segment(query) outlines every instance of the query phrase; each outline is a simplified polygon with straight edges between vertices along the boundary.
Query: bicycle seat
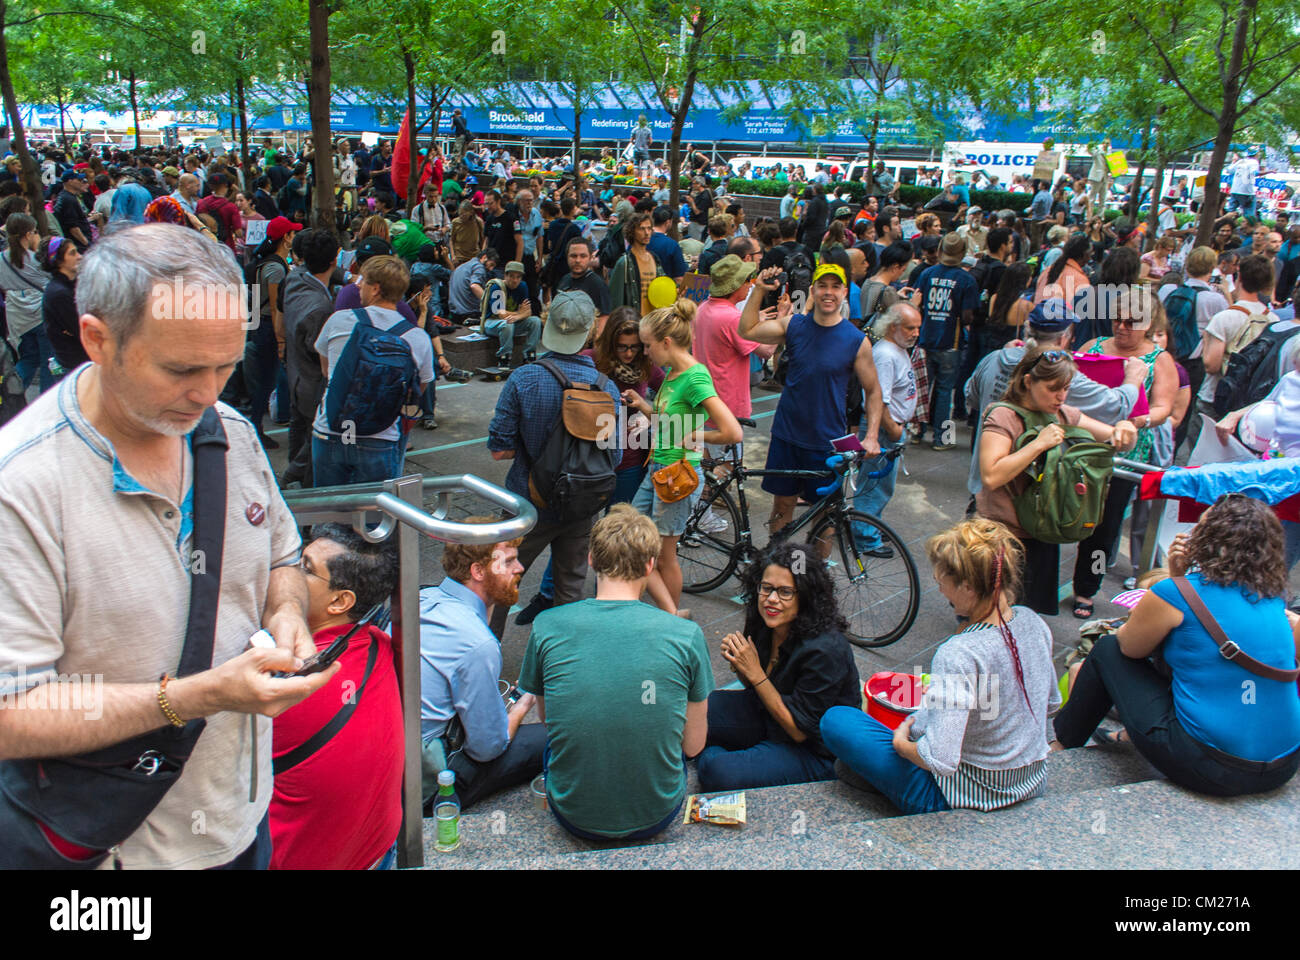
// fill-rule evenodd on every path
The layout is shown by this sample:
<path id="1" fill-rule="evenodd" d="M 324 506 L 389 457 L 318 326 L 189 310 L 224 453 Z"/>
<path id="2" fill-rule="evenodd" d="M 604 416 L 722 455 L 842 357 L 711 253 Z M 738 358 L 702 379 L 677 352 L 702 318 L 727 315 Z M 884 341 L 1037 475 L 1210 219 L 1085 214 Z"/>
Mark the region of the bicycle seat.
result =
<path id="1" fill-rule="evenodd" d="M 755 420 L 744 417 L 736 417 L 737 421 L 741 426 L 755 428 L 757 425 Z"/>

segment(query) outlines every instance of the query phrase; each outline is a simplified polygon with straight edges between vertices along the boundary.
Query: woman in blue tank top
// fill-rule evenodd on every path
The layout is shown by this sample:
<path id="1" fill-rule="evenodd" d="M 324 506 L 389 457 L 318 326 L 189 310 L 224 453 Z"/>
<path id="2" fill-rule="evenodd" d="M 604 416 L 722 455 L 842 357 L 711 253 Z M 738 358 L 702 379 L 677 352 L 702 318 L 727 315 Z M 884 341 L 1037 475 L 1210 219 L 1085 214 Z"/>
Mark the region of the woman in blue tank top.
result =
<path id="1" fill-rule="evenodd" d="M 1208 510 L 1189 536 L 1175 541 L 1168 560 L 1173 578 L 1157 583 L 1142 599 L 1116 635 L 1101 638 L 1083 664 L 1066 705 L 1054 722 L 1060 747 L 1083 746 L 1113 704 L 1126 729 L 1117 736 L 1097 733 L 1095 738 L 1108 744 L 1130 740 L 1144 756 L 1174 782 L 1194 791 L 1223 796 L 1263 792 L 1289 781 L 1300 764 L 1300 699 L 1297 688 L 1300 621 L 1285 609 L 1286 582 L 1281 525 L 1267 505 L 1240 494 L 1227 494 Z M 1249 667 L 1227 657 L 1182 592 L 1177 581 L 1185 575 L 1185 584 L 1240 651 L 1255 662 Z M 1147 659 L 1157 654 L 1163 670 Z"/>

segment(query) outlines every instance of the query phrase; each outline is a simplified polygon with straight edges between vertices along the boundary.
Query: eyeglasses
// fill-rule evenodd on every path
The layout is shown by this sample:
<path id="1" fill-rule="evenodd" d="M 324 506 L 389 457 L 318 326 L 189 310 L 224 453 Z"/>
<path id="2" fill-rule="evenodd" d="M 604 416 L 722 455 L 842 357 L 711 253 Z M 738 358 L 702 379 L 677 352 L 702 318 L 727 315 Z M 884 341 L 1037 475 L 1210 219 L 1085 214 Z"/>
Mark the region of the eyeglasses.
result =
<path id="1" fill-rule="evenodd" d="M 308 559 L 304 554 L 300 559 L 297 565 L 306 576 L 313 576 L 325 582 L 327 586 L 330 584 L 330 578 L 319 574 L 310 568 Z"/>
<path id="2" fill-rule="evenodd" d="M 640 343 L 635 344 L 617 344 L 615 348 L 617 353 L 639 353 L 644 349 L 644 345 Z"/>
<path id="3" fill-rule="evenodd" d="M 758 587 L 757 594 L 758 599 L 762 599 L 766 596 L 775 595 L 783 601 L 788 601 L 794 597 L 796 592 L 794 588 L 786 586 L 777 586 L 763 581 Z"/>
<path id="4" fill-rule="evenodd" d="M 1134 329 L 1138 322 L 1132 319 L 1118 319 L 1113 322 L 1113 326 L 1123 328 Z"/>

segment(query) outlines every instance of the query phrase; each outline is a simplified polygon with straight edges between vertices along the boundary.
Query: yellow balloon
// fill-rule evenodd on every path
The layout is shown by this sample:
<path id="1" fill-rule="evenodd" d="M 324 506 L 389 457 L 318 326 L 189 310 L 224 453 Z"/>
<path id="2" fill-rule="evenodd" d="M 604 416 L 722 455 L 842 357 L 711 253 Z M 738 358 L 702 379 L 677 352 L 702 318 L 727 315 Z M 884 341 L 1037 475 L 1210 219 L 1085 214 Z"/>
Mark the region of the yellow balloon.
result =
<path id="1" fill-rule="evenodd" d="M 675 302 L 677 295 L 676 284 L 672 278 L 665 276 L 660 276 L 651 281 L 647 294 L 647 298 L 652 307 L 659 308 L 670 306 Z"/>

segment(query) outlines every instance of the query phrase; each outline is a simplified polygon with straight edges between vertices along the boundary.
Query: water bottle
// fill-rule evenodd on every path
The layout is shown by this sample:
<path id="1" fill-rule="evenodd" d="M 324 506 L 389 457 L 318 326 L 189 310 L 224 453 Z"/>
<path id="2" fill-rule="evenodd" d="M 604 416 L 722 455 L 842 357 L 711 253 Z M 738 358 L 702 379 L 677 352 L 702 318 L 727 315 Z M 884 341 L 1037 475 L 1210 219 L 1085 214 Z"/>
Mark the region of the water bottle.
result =
<path id="1" fill-rule="evenodd" d="M 444 770 L 438 774 L 438 791 L 434 806 L 434 814 L 436 826 L 436 843 L 435 847 L 438 852 L 450 852 L 458 848 L 460 843 L 459 830 L 460 802 L 455 790 L 455 773 L 450 770 Z"/>
<path id="2" fill-rule="evenodd" d="M 55 357 L 50 357 L 48 361 L 48 368 L 51 374 L 56 377 L 60 377 L 64 375 L 66 371 Z"/>

